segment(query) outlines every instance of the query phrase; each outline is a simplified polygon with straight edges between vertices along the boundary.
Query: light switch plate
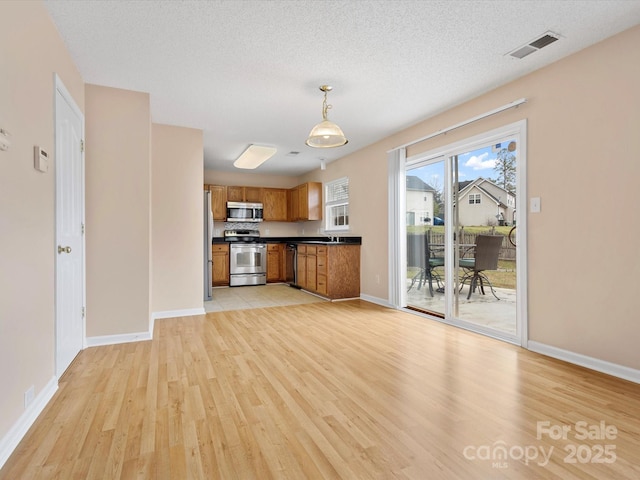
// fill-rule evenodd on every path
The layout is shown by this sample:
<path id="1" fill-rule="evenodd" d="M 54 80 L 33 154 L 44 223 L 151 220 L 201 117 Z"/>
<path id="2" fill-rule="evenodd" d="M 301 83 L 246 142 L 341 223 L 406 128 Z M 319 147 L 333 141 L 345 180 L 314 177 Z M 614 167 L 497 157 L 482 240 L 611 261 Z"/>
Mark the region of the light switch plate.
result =
<path id="1" fill-rule="evenodd" d="M 541 201 L 540 197 L 534 197 L 530 198 L 530 212 L 533 213 L 540 213 L 541 209 Z"/>

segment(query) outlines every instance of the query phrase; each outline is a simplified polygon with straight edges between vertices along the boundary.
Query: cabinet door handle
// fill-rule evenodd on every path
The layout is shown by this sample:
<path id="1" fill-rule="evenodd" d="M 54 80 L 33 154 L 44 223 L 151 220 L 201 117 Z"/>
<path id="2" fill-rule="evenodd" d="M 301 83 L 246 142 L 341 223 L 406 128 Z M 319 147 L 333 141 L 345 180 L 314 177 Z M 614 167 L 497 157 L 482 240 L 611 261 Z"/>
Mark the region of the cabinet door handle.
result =
<path id="1" fill-rule="evenodd" d="M 70 246 L 63 247 L 59 245 L 58 248 L 58 254 L 65 253 L 71 253 L 72 250 Z"/>

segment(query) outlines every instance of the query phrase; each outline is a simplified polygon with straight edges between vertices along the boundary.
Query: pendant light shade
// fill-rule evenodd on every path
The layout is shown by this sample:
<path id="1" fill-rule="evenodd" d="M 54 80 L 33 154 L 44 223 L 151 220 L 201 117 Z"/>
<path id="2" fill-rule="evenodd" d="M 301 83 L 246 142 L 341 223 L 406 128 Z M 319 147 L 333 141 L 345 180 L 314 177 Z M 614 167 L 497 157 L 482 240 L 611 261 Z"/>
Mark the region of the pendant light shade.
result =
<path id="1" fill-rule="evenodd" d="M 323 108 L 322 112 L 323 116 L 323 121 L 318 124 L 312 129 L 306 142 L 308 146 L 316 148 L 331 148 L 345 145 L 348 141 L 345 136 L 340 127 L 327 119 L 327 110 L 333 106 L 327 104 L 327 92 L 332 91 L 332 86 L 324 85 L 318 88 L 324 92 Z"/>
<path id="2" fill-rule="evenodd" d="M 327 148 L 336 147 L 344 145 L 348 142 L 339 126 L 331 121 L 324 120 L 312 129 L 306 143 L 309 146 L 317 148 Z"/>

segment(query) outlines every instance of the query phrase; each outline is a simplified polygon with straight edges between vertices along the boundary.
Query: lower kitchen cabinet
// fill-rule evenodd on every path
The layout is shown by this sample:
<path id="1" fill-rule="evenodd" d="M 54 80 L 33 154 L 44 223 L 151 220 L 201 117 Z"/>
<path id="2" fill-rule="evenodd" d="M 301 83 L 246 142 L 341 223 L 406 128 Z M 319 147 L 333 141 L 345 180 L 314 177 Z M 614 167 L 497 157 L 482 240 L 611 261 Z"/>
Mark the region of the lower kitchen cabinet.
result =
<path id="1" fill-rule="evenodd" d="M 327 246 L 317 247 L 316 264 L 316 291 L 321 295 L 326 296 L 328 292 L 327 287 Z M 358 285 L 359 283 L 359 277 L 358 279 Z"/>
<path id="2" fill-rule="evenodd" d="M 226 243 L 222 244 L 212 244 L 212 257 L 213 263 L 212 280 L 213 286 L 228 286 L 230 282 L 229 259 L 229 244 Z"/>
<path id="3" fill-rule="evenodd" d="M 296 280 L 298 286 L 304 289 L 308 289 L 307 284 L 307 245 L 298 245 L 297 252 L 297 263 Z"/>
<path id="4" fill-rule="evenodd" d="M 298 286 L 306 290 L 313 292 L 330 299 L 352 298 L 360 296 L 360 245 L 298 245 Z"/>
<path id="5" fill-rule="evenodd" d="M 319 247 L 313 246 L 307 246 L 306 271 L 306 288 L 311 291 L 317 291 L 317 248 Z"/>
<path id="6" fill-rule="evenodd" d="M 284 244 L 267 244 L 267 282 L 281 282 L 285 280 L 285 269 Z"/>

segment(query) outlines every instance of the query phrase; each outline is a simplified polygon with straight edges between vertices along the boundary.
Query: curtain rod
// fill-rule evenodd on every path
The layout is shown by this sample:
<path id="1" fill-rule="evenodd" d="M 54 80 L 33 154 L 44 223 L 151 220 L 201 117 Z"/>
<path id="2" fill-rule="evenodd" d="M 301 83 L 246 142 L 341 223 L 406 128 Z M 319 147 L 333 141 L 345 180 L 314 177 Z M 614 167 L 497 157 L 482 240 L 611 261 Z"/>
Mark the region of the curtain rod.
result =
<path id="1" fill-rule="evenodd" d="M 527 98 L 522 98 L 515 101 L 466 120 L 459 123 L 420 138 L 396 147 L 388 151 L 387 153 L 403 148 L 405 148 L 443 134 L 474 122 L 488 117 L 506 110 L 515 107 L 527 102 Z"/>

